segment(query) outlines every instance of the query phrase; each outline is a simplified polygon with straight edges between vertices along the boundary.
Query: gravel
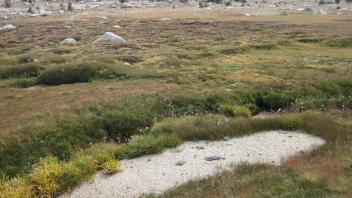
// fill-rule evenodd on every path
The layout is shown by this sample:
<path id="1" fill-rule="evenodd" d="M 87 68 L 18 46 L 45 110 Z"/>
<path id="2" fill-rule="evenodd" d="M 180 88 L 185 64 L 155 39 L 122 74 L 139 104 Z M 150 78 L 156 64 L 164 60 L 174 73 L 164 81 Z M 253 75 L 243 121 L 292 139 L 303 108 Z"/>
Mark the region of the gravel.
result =
<path id="1" fill-rule="evenodd" d="M 299 132 L 275 131 L 268 131 L 239 138 L 235 138 L 219 141 L 209 141 L 187 142 L 174 149 L 170 149 L 160 154 L 144 156 L 143 157 L 122 161 L 122 171 L 112 176 L 106 176 L 101 173 L 97 174 L 93 181 L 84 183 L 70 194 L 63 195 L 62 197 L 122 197 L 126 198 L 137 197 L 152 193 L 158 194 L 188 181 L 197 179 L 216 174 L 222 170 L 230 168 L 234 165 L 245 162 L 250 163 L 268 163 L 278 165 L 286 158 L 292 155 L 309 151 L 325 143 L 323 139 Z"/>

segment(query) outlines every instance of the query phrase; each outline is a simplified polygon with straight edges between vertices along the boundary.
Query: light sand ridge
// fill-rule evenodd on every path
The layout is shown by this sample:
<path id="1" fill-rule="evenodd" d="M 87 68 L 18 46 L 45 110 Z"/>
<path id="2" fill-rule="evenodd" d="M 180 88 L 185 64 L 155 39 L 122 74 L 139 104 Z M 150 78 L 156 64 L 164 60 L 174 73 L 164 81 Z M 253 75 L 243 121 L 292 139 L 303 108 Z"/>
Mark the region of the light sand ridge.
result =
<path id="1" fill-rule="evenodd" d="M 292 155 L 311 150 L 316 147 L 325 144 L 323 139 L 299 132 L 273 131 L 269 131 L 239 138 L 235 138 L 219 141 L 209 141 L 187 142 L 174 149 L 170 149 L 160 154 L 146 156 L 129 160 L 122 161 L 122 172 L 112 176 L 105 176 L 102 174 L 98 174 L 92 183 L 85 183 L 71 193 L 70 197 L 138 197 L 150 193 L 161 193 L 169 189 L 188 181 L 197 179 L 216 174 L 222 170 L 229 168 L 233 165 L 245 162 L 250 163 L 268 163 L 278 165 L 286 158 Z"/>

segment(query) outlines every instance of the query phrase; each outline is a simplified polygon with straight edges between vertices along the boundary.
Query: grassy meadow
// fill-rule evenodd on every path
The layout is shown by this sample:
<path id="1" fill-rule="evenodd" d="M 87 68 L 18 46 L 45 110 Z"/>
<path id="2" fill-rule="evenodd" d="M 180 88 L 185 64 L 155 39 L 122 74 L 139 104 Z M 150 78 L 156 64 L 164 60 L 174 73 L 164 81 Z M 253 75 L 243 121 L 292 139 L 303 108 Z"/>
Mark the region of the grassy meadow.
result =
<path id="1" fill-rule="evenodd" d="M 351 14 L 320 16 L 301 14 L 284 17 L 272 16 L 260 16 L 246 17 L 226 11 L 180 11 L 166 12 L 137 11 L 115 14 L 104 13 L 108 20 L 88 15 L 11 19 L 11 23 L 17 26 L 16 30 L 0 33 L 0 197 L 54 197 L 70 190 L 92 177 L 100 170 L 107 174 L 117 174 L 121 169 L 120 160 L 161 152 L 166 149 L 175 147 L 186 141 L 221 139 L 225 136 L 236 137 L 266 130 L 302 130 L 325 139 L 328 143 L 318 150 L 291 158 L 280 167 L 262 164 L 254 165 L 242 165 L 217 176 L 187 183 L 160 195 L 149 195 L 154 197 L 231 197 L 235 194 L 242 197 L 351 197 L 352 156 L 352 43 Z M 93 43 L 95 37 L 109 31 L 113 32 L 126 39 L 126 43 Z M 276 117 L 261 119 L 251 117 L 263 111 L 278 113 Z M 72 46 L 60 45 L 61 41 L 69 37 L 77 39 L 80 44 Z M 167 16 L 172 19 L 163 21 L 159 19 Z M 113 28 L 118 24 L 122 29 Z"/>

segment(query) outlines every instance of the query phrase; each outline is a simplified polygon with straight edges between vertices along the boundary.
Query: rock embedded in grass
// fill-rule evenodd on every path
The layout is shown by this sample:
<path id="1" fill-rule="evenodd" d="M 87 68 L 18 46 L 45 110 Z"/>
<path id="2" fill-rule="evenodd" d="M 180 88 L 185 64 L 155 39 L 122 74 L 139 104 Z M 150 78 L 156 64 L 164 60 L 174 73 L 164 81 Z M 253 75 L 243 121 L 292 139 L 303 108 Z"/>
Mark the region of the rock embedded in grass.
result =
<path id="1" fill-rule="evenodd" d="M 15 28 L 17 27 L 11 24 L 6 24 L 8 25 L 5 25 L 1 27 L 0 26 L 0 31 L 9 30 L 17 29 Z"/>
<path id="2" fill-rule="evenodd" d="M 105 32 L 105 33 L 97 38 L 94 42 L 94 43 L 103 41 L 118 42 L 125 42 L 126 40 L 119 36 L 111 32 Z"/>
<path id="3" fill-rule="evenodd" d="M 69 45 L 76 45 L 77 43 L 77 41 L 75 39 L 71 38 L 68 38 L 64 39 L 64 40 L 60 42 L 60 44 Z"/>

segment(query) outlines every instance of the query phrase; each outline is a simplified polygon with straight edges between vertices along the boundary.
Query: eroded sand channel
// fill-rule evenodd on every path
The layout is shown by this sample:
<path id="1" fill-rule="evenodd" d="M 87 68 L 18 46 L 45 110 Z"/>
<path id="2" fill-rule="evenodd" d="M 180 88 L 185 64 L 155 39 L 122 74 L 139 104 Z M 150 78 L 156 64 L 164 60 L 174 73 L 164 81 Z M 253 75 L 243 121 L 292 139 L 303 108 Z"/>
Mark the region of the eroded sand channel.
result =
<path id="1" fill-rule="evenodd" d="M 233 138 L 228 140 L 214 141 L 187 142 L 174 149 L 170 149 L 160 154 L 146 156 L 134 159 L 122 161 L 122 172 L 111 176 L 106 176 L 102 174 L 98 174 L 92 182 L 85 183 L 71 193 L 68 197 L 105 197 L 122 197 L 124 198 L 137 197 L 150 193 L 160 193 L 185 182 L 213 175 L 222 170 L 228 168 L 233 164 L 238 164 L 242 162 L 255 163 L 268 163 L 278 165 L 286 158 L 297 153 L 302 152 L 309 151 L 324 144 L 324 139 L 299 132 L 275 131 L 267 131 L 239 138 Z"/>

